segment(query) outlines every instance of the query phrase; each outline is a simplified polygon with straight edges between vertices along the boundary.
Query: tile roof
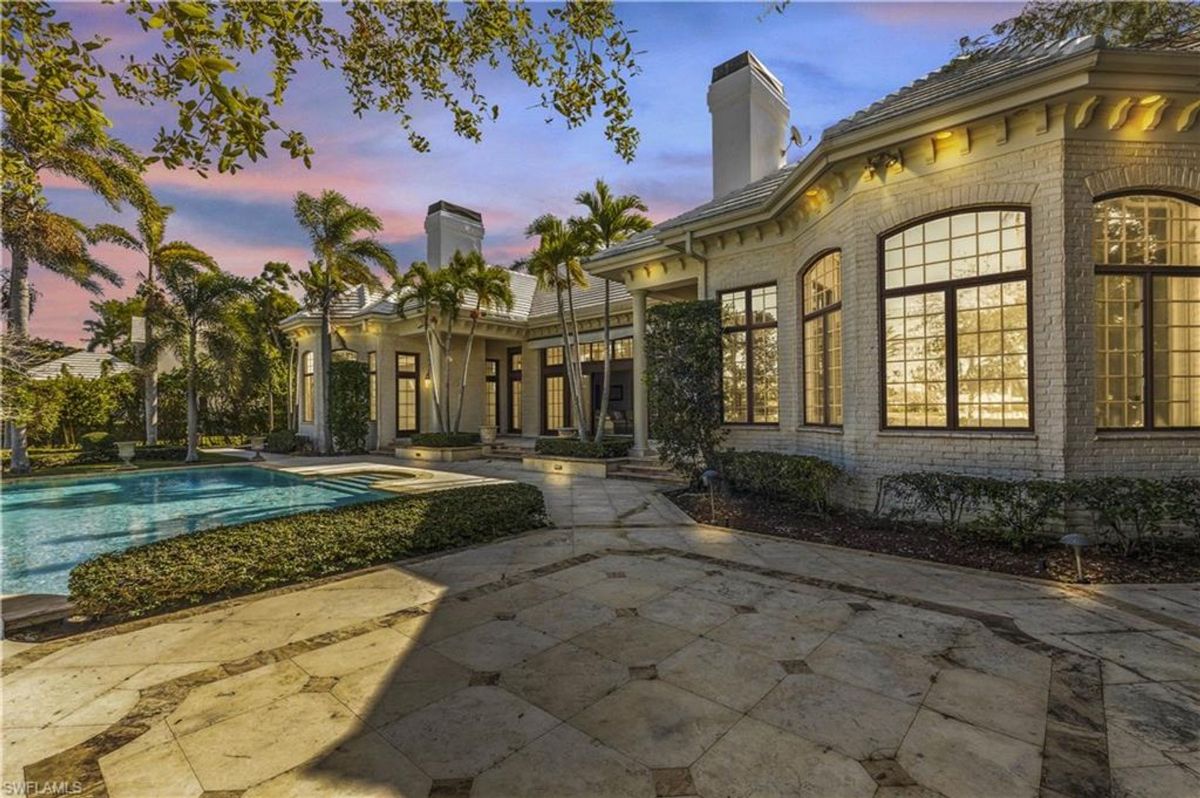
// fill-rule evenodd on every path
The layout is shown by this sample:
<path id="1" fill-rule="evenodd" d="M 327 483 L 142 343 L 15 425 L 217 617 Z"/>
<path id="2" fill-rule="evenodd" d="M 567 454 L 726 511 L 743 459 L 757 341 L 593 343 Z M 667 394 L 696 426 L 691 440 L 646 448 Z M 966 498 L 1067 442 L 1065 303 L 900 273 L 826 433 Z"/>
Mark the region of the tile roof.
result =
<path id="1" fill-rule="evenodd" d="M 510 284 L 515 298 L 512 310 L 494 309 L 488 310 L 488 316 L 494 319 L 521 322 L 558 313 L 555 292 L 538 289 L 536 278 L 524 272 L 510 271 Z M 357 284 L 341 294 L 333 305 L 331 315 L 334 320 L 346 321 L 369 316 L 398 316 L 398 297 L 394 291 L 380 291 Z M 574 292 L 576 311 L 603 305 L 603 280 L 592 278 L 587 287 Z M 629 300 L 630 296 L 623 284 L 613 282 L 610 301 L 614 304 Z M 317 319 L 318 314 L 305 308 L 285 320 L 284 324 Z M 475 298 L 473 292 L 466 292 L 462 307 L 469 308 L 474 306 Z M 419 306 L 411 305 L 404 310 L 409 317 L 419 312 Z"/>
<path id="2" fill-rule="evenodd" d="M 1105 47 L 1103 38 L 1095 36 L 1084 36 L 1042 45 L 991 49 L 972 56 L 961 56 L 890 94 L 882 99 L 825 129 L 822 140 L 842 135 L 901 115 L 982 90 L 1080 54 Z"/>
<path id="3" fill-rule="evenodd" d="M 121 374 L 136 371 L 134 366 L 118 359 L 113 354 L 81 351 L 53 360 L 30 369 L 28 375 L 32 380 L 49 380 L 60 376 L 64 368 L 72 375 L 86 379 L 95 379 L 103 375 L 106 369 L 108 374 Z"/>
<path id="4" fill-rule="evenodd" d="M 970 94 L 1096 49 L 1132 49 L 1128 48 L 1108 48 L 1102 37 L 1084 36 L 1048 44 L 1015 48 L 996 48 L 968 58 L 960 57 L 865 108 L 827 128 L 822 134 L 821 142 L 955 98 Z M 686 225 L 763 205 L 784 185 L 800 164 L 791 162 L 775 172 L 726 195 L 710 201 L 665 221 L 592 258 L 596 261 L 651 247 L 660 242 L 658 235 Z"/>

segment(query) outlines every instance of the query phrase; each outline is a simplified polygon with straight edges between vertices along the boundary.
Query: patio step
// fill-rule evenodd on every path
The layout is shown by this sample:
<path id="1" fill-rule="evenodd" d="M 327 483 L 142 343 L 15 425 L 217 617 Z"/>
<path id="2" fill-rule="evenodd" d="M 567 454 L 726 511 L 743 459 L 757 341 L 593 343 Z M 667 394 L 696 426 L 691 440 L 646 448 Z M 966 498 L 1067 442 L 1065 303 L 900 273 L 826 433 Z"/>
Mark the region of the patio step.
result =
<path id="1" fill-rule="evenodd" d="M 610 472 L 610 477 L 637 480 L 652 481 L 673 484 L 684 484 L 686 481 L 672 470 L 669 466 L 663 464 L 655 458 L 631 458 L 618 464 Z"/>

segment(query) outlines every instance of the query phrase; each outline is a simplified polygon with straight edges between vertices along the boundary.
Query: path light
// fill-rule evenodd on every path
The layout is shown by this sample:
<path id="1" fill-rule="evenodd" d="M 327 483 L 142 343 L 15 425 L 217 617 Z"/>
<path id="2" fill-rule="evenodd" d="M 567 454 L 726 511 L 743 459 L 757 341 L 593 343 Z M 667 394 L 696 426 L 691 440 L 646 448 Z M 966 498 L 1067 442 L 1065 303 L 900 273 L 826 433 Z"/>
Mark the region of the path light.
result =
<path id="1" fill-rule="evenodd" d="M 721 479 L 720 474 L 716 469 L 708 469 L 702 473 L 701 478 L 702 483 L 708 488 L 710 499 L 710 518 L 715 522 L 715 488 Z"/>
<path id="2" fill-rule="evenodd" d="M 1060 542 L 1073 549 L 1075 558 L 1077 577 L 1077 582 L 1083 582 L 1084 578 L 1082 566 L 1081 553 L 1083 547 L 1090 545 L 1090 541 L 1083 535 L 1078 533 L 1073 533 L 1063 536 L 1060 540 Z"/>

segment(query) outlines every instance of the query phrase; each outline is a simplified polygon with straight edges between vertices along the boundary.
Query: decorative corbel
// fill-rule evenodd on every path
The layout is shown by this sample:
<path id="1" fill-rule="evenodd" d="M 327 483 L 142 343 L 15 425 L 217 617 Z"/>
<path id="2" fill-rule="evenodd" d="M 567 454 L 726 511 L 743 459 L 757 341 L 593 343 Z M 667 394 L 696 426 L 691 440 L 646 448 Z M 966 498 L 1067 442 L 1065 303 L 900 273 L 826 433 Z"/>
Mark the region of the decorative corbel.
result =
<path id="1" fill-rule="evenodd" d="M 1074 114 L 1073 125 L 1075 129 L 1084 129 L 1091 123 L 1096 109 L 1101 99 L 1099 95 L 1091 95 L 1079 105 Z"/>
<path id="2" fill-rule="evenodd" d="M 1147 109 L 1144 117 L 1142 121 L 1142 130 L 1147 132 L 1155 130 L 1158 126 L 1166 109 L 1171 104 L 1171 100 L 1167 98 L 1161 98 Z"/>
<path id="3" fill-rule="evenodd" d="M 1200 99 L 1192 102 L 1181 109 L 1176 125 L 1176 132 L 1188 132 L 1194 125 L 1200 112 Z"/>
<path id="4" fill-rule="evenodd" d="M 1119 130 L 1126 122 L 1130 112 L 1134 104 L 1134 98 L 1126 96 L 1120 99 L 1110 113 L 1108 125 L 1109 130 Z"/>

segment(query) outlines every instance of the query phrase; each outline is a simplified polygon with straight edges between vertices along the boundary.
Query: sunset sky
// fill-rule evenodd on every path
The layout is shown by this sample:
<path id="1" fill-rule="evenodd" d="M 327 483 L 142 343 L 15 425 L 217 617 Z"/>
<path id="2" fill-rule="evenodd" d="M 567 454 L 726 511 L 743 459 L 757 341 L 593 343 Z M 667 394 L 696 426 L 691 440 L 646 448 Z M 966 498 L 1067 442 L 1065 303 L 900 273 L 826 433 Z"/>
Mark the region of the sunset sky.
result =
<path id="1" fill-rule="evenodd" d="M 642 142 L 635 162 L 626 165 L 613 152 L 598 123 L 574 131 L 557 122 L 547 125 L 534 93 L 501 74 L 483 76 L 481 86 L 503 111 L 479 144 L 455 138 L 443 108 L 414 106 L 417 127 L 432 141 L 432 153 L 414 153 L 392 116 L 354 117 L 339 74 L 308 65 L 301 68 L 282 107 L 272 112 L 283 127 L 304 129 L 317 151 L 311 170 L 292 160 L 272 142 L 270 158 L 234 176 L 201 177 L 184 170 L 151 169 L 147 179 L 161 202 L 176 207 L 167 236 L 185 239 L 210 252 L 226 270 L 254 275 L 267 260 L 286 260 L 299 267 L 307 260 L 306 242 L 290 214 L 293 193 L 332 188 L 375 210 L 385 222 L 383 238 L 403 265 L 424 257 L 423 221 L 427 205 L 442 198 L 481 211 L 486 229 L 484 253 L 494 263 L 507 264 L 530 249 L 522 228 L 540 212 L 572 213 L 571 196 L 602 175 L 617 191 L 640 193 L 657 221 L 710 199 L 709 122 L 705 96 L 712 66 L 748 48 L 784 83 L 794 126 L 815 139 L 825 127 L 937 67 L 955 54 L 959 35 L 978 35 L 1020 8 L 1013 4 L 820 4 L 796 2 L 781 15 L 766 13 L 766 3 L 621 3 L 617 9 L 631 30 L 642 71 L 629 85 Z M 80 345 L 90 295 L 34 267 L 33 284 L 41 294 L 32 319 L 32 334 Z M 139 52 L 146 37 L 118 6 L 62 2 L 58 13 L 72 22 L 81 38 L 98 32 L 113 38 L 105 53 Z M 146 152 L 158 127 L 171 118 L 158 111 L 110 101 L 107 105 L 117 137 Z M 84 191 L 57 184 L 47 192 L 54 208 L 88 222 L 132 222 L 132 214 L 115 214 Z M 106 296 L 128 296 L 141 263 L 129 253 L 100 246 L 96 253 L 127 278 L 124 288 L 108 287 Z"/>

